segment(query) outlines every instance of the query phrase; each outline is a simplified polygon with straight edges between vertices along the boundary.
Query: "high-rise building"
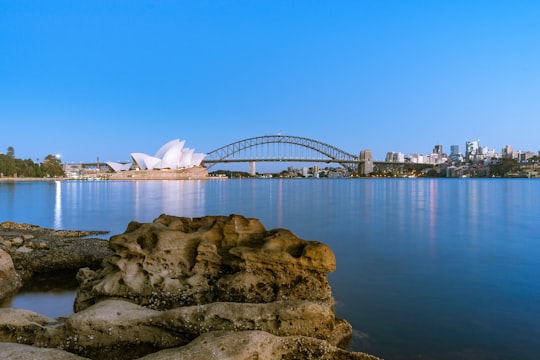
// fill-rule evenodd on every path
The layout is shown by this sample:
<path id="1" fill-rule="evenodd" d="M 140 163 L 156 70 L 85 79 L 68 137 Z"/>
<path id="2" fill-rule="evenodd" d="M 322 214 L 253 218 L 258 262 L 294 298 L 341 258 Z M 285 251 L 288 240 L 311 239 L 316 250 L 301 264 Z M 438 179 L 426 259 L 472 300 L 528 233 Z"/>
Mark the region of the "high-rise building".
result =
<path id="1" fill-rule="evenodd" d="M 438 155 L 440 157 L 438 158 L 442 157 L 443 151 L 443 147 L 440 143 L 439 145 L 435 145 L 433 151 L 433 153 Z"/>
<path id="2" fill-rule="evenodd" d="M 513 158 L 514 156 L 514 150 L 512 146 L 508 145 L 506 145 L 502 150 L 502 157 L 505 158 Z"/>
<path id="3" fill-rule="evenodd" d="M 387 152 L 385 160 L 385 162 L 390 162 L 401 163 L 405 162 L 405 157 L 403 153 L 399 152 Z"/>
<path id="4" fill-rule="evenodd" d="M 450 146 L 451 154 L 452 155 L 458 155 L 460 154 L 460 150 L 459 145 L 452 145 Z"/>
<path id="5" fill-rule="evenodd" d="M 473 160 L 476 155 L 477 155 L 478 149 L 478 141 L 467 141 L 466 144 L 466 156 L 468 160 Z"/>

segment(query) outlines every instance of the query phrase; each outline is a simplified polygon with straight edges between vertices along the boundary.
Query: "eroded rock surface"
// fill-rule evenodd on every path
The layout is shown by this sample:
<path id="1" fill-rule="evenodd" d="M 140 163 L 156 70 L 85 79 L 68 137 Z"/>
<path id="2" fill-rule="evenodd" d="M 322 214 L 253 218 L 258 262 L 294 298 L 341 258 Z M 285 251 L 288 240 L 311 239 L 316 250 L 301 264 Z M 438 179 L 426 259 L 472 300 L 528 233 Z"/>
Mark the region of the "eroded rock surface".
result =
<path id="1" fill-rule="evenodd" d="M 8 253 L 0 249 L 0 299 L 7 297 L 21 287 L 22 283 L 19 275 L 16 271 L 11 257 Z"/>
<path id="2" fill-rule="evenodd" d="M 326 274 L 336 269 L 335 258 L 330 248 L 322 243 L 300 239 L 288 230 L 282 229 L 267 231 L 259 220 L 246 218 L 238 215 L 205 217 L 193 219 L 162 215 L 152 223 L 142 224 L 134 222 L 130 223 L 125 233 L 111 237 L 110 245 L 115 254 L 105 259 L 104 267 L 97 271 L 86 269 L 79 272 L 78 278 L 81 283 L 76 301 L 76 312 L 93 304 L 101 298 L 120 297 L 154 309 L 162 309 L 215 302 L 265 303 L 284 300 L 309 300 L 334 305 Z"/>
<path id="3" fill-rule="evenodd" d="M 11 257 L 18 275 L 23 283 L 30 281 L 33 276 L 57 272 L 71 272 L 76 273 L 80 268 L 85 267 L 99 268 L 103 259 L 113 253 L 106 240 L 95 238 L 82 238 L 92 235 L 107 233 L 102 231 L 56 230 L 44 228 L 35 225 L 10 222 L 2 222 L 0 226 L 0 248 L 7 252 Z"/>
<path id="4" fill-rule="evenodd" d="M 81 357 L 65 351 L 57 349 L 40 348 L 31 346 L 12 343 L 0 343 L 0 358 L 8 360 L 37 360 L 35 359 L 44 360 L 88 360 L 88 358 Z"/>
<path id="5" fill-rule="evenodd" d="M 264 360 L 286 359 L 297 360 L 377 360 L 376 357 L 361 353 L 354 353 L 333 346 L 324 341 L 308 337 L 298 336 L 291 336 L 279 337 L 263 331 L 244 331 L 240 332 L 222 331 L 205 333 L 189 344 L 181 348 L 163 350 L 140 358 L 140 360 L 174 360 L 178 359 L 203 360 L 216 360 L 220 359 L 235 360 L 249 360 L 253 359 Z"/>
<path id="6" fill-rule="evenodd" d="M 32 345 L 32 352 L 56 348 L 59 352 L 43 354 L 44 358 L 61 358 L 62 351 L 92 359 L 228 359 L 232 360 L 267 359 L 377 359 L 366 354 L 351 352 L 339 347 L 350 337 L 352 330 L 349 322 L 335 317 L 334 302 L 326 275 L 335 269 L 335 258 L 330 248 L 322 243 L 300 239 L 286 229 L 266 230 L 258 220 L 235 215 L 206 217 L 193 219 L 162 215 L 152 223 L 130 223 L 124 233 L 111 237 L 109 244 L 113 254 L 104 258 L 102 267 L 97 270 L 81 269 L 77 275 L 80 285 L 75 305 L 76 313 L 66 318 L 53 319 L 22 309 L 0 309 L 0 342 Z M 0 359 L 5 354 L 22 354 L 19 347 L 0 347 Z"/>

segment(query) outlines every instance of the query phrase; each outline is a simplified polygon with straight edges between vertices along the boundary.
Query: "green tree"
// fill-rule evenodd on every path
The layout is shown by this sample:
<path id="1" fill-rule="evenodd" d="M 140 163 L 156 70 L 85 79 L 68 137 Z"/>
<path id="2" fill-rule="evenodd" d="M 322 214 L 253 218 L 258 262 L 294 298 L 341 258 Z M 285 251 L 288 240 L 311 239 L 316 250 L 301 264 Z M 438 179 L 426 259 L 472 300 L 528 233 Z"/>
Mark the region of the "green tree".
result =
<path id="1" fill-rule="evenodd" d="M 49 154 L 45 158 L 41 164 L 41 168 L 40 169 L 43 176 L 48 176 L 53 177 L 64 176 L 65 174 L 62 167 L 60 159 L 58 157 Z"/>
<path id="2" fill-rule="evenodd" d="M 15 157 L 15 152 L 13 147 L 11 146 L 10 145 L 7 149 L 7 153 L 6 153 L 8 157 L 13 158 Z"/>
<path id="3" fill-rule="evenodd" d="M 517 160 L 509 158 L 503 158 L 505 159 L 501 159 L 498 163 L 490 165 L 490 173 L 495 176 L 498 176 L 502 177 L 506 176 L 507 173 L 516 171 L 518 167 L 518 163 Z"/>
<path id="4" fill-rule="evenodd" d="M 15 159 L 15 164 L 16 170 L 18 177 L 42 177 L 41 172 L 38 164 L 36 164 L 30 159 L 23 160 L 21 159 Z"/>
<path id="5" fill-rule="evenodd" d="M 0 154 L 0 173 L 4 176 L 12 177 L 16 172 L 16 168 L 15 159 L 12 157 L 8 155 L 4 154 Z"/>

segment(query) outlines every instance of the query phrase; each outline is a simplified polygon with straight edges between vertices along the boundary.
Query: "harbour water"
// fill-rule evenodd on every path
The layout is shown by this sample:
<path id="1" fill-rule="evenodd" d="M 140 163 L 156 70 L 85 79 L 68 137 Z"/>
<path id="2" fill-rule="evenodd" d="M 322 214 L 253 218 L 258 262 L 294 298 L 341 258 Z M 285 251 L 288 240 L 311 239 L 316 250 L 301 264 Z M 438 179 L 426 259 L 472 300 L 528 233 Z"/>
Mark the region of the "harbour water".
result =
<path id="1" fill-rule="evenodd" d="M 540 181 L 532 179 L 252 179 L 222 181 L 118 181 L 0 182 L 0 221 L 24 222 L 57 229 L 109 230 L 111 235 L 123 232 L 130 221 L 150 222 L 162 213 L 190 217 L 237 214 L 260 219 L 267 229 L 281 227 L 289 229 L 302 238 L 324 242 L 332 248 L 337 258 L 337 270 L 329 276 L 335 299 L 337 316 L 347 319 L 355 329 L 350 348 L 390 359 L 538 359 L 540 329 Z M 48 293 L 39 292 L 22 294 L 6 306 L 25 307 L 50 316 L 66 315 L 58 308 L 72 302 L 73 292 L 61 290 Z"/>

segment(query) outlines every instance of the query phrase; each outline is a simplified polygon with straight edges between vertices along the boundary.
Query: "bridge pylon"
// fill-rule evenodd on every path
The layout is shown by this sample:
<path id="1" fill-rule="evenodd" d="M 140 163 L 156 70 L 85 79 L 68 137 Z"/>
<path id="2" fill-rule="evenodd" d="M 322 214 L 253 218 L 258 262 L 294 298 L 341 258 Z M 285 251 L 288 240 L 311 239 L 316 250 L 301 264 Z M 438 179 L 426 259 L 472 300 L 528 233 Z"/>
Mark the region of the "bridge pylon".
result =
<path id="1" fill-rule="evenodd" d="M 358 164 L 358 174 L 366 176 L 373 172 L 373 160 L 372 151 L 370 150 L 362 150 L 359 157 L 360 161 Z"/>

